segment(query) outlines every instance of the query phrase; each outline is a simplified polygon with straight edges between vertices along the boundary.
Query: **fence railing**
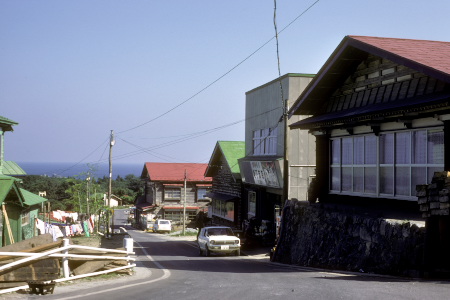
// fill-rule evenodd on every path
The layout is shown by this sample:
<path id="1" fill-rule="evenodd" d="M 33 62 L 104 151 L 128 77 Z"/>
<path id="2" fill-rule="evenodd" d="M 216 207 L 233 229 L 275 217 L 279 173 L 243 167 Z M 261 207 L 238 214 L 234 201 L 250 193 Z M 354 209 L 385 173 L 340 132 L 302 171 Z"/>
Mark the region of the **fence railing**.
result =
<path id="1" fill-rule="evenodd" d="M 17 252 L 0 252 L 0 256 L 17 257 L 25 257 L 25 258 L 0 266 L 0 272 L 3 272 L 12 269 L 16 266 L 21 265 L 38 260 L 48 258 L 61 258 L 62 262 L 63 276 L 65 277 L 52 280 L 43 281 L 43 284 L 47 284 L 51 282 L 55 283 L 87 277 L 99 275 L 118 271 L 135 267 L 136 265 L 130 262 L 135 261 L 135 258 L 129 256 L 135 254 L 133 251 L 133 238 L 124 238 L 124 250 L 101 248 L 77 245 L 70 244 L 69 239 L 63 239 L 63 246 L 58 248 L 39 253 Z M 124 260 L 128 262 L 127 266 L 122 266 L 106 270 L 83 274 L 74 276 L 70 276 L 69 262 L 69 258 L 77 259 L 112 260 Z M 105 253 L 124 254 L 125 256 L 92 255 L 74 254 L 68 252 L 72 249 L 80 249 L 96 251 Z M 28 284 L 21 286 L 0 290 L 0 294 L 16 291 L 29 288 Z"/>

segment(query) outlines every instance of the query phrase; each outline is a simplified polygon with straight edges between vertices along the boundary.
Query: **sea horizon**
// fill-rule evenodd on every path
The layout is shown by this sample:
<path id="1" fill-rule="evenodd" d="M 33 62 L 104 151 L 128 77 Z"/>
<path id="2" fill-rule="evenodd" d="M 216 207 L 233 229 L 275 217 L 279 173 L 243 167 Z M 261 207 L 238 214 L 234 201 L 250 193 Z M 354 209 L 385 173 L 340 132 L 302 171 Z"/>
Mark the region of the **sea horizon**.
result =
<path id="1" fill-rule="evenodd" d="M 28 175 L 38 175 L 52 177 L 63 177 L 86 176 L 90 166 L 93 166 L 90 176 L 98 178 L 109 177 L 109 163 L 89 163 L 89 165 L 86 163 L 56 162 L 16 162 Z M 129 174 L 140 177 L 145 163 L 113 163 L 112 168 L 112 178 L 115 179 L 119 176 L 123 178 Z"/>

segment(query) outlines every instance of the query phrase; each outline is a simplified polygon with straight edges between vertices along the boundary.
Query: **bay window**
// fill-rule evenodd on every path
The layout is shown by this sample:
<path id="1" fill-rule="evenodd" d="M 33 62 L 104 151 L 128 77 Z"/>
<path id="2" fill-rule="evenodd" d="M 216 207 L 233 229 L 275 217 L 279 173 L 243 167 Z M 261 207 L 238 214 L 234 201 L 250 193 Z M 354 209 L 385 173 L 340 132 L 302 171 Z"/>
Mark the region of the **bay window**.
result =
<path id="1" fill-rule="evenodd" d="M 383 133 L 378 136 L 374 134 L 332 138 L 330 142 L 331 163 L 330 168 L 330 192 L 337 193 L 404 199 L 414 200 L 416 185 L 430 183 L 434 172 L 443 171 L 444 159 L 444 136 L 442 128 L 434 129 L 413 130 Z"/>

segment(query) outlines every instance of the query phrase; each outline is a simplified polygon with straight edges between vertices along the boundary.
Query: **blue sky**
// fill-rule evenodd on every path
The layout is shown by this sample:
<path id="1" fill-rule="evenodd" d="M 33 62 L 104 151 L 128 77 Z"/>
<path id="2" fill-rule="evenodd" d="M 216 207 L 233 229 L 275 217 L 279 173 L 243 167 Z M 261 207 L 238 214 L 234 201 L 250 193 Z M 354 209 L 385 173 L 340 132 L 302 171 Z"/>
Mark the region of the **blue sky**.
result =
<path id="1" fill-rule="evenodd" d="M 256 51 L 274 36 L 274 0 L 229 0 L 225 1 L 197 0 L 130 0 L 126 1 L 104 0 L 51 1 L 1 0 L 0 5 L 0 115 L 18 122 L 13 133 L 5 133 L 5 160 L 33 162 L 107 162 L 109 130 L 116 132 L 116 143 L 112 151 L 115 161 L 123 163 L 142 163 L 147 161 L 208 163 L 217 140 L 244 140 L 245 93 L 278 77 L 275 39 Z M 360 35 L 450 41 L 450 0 L 417 1 L 413 0 L 343 1 L 327 0 L 314 1 L 280 0 L 276 2 L 278 31 L 289 25 L 279 36 L 281 73 L 316 73 L 346 35 Z M 302 15 L 305 9 L 316 4 Z"/>

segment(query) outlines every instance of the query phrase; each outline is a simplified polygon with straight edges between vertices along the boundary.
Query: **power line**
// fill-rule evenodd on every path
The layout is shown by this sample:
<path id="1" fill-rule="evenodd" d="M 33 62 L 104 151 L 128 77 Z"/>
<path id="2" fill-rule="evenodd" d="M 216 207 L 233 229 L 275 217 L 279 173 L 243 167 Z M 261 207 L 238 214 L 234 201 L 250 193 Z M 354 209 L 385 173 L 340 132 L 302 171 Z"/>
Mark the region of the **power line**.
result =
<path id="1" fill-rule="evenodd" d="M 199 91 L 182 102 L 163 113 L 150 120 L 130 128 L 122 131 L 118 132 L 118 134 L 130 131 L 139 128 L 159 119 L 164 116 L 168 114 L 189 101 L 206 90 L 213 85 L 226 76 L 245 62 L 258 52 L 264 47 L 268 44 L 274 39 L 278 37 L 278 35 L 288 28 L 308 11 L 316 4 L 321 0 L 317 0 L 312 4 L 281 30 L 274 36 L 264 43 L 254 51 L 234 66 L 216 79 L 214 80 Z"/>

